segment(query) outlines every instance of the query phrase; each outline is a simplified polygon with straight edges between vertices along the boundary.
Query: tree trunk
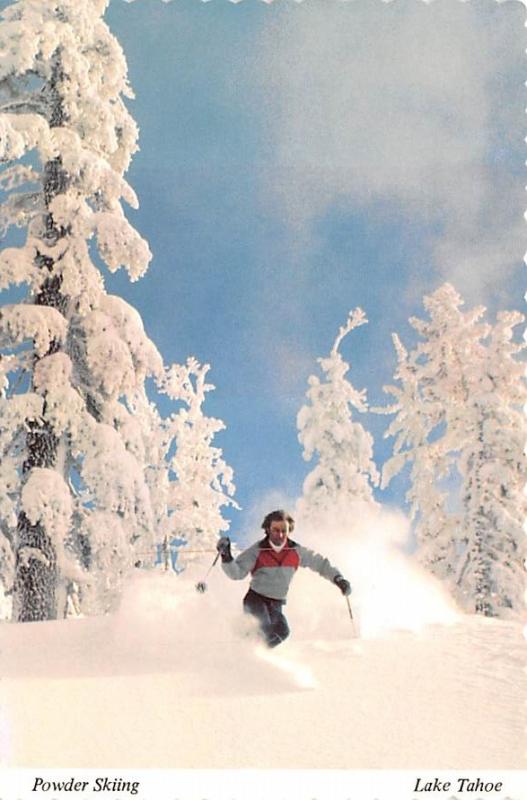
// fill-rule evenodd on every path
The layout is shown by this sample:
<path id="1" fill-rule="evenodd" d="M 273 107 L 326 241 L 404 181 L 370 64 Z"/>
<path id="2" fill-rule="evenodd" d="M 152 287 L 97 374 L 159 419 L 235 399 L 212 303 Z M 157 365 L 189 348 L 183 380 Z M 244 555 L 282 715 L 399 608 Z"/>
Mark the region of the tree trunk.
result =
<path id="1" fill-rule="evenodd" d="M 472 474 L 470 481 L 470 493 L 477 503 L 477 509 L 471 515 L 471 523 L 474 527 L 474 542 L 471 555 L 475 579 L 474 607 L 475 613 L 489 617 L 496 616 L 492 600 L 492 573 L 488 548 L 488 538 L 495 522 L 484 505 L 483 496 L 483 484 L 480 472 L 481 466 L 488 461 L 489 455 L 484 439 L 483 412 L 480 412 L 480 418 L 478 424 L 477 448 L 469 461 L 469 467 Z"/>
<path id="2" fill-rule="evenodd" d="M 18 517 L 13 614 L 14 620 L 21 622 L 57 619 L 57 585 L 59 573 L 54 542 L 41 523 L 32 524 L 22 510 Z M 24 479 L 35 468 L 56 468 L 59 441 L 46 417 L 46 403 L 45 398 L 42 419 L 26 421 L 28 433 L 26 439 L 27 457 L 23 465 Z M 54 198 L 66 191 L 69 178 L 62 166 L 61 157 L 46 162 L 43 169 L 43 196 L 46 210 L 44 214 L 41 238 L 46 252 L 67 235 L 68 231 L 56 224 L 49 209 Z M 68 301 L 61 292 L 62 277 L 55 272 L 56 260 L 37 251 L 36 264 L 40 270 L 48 272 L 34 301 L 36 305 L 51 306 L 65 315 Z M 60 53 L 55 53 L 53 73 L 47 88 L 50 101 L 49 125 L 58 128 L 65 121 L 59 85 L 63 77 Z M 60 347 L 58 342 L 52 341 L 49 349 L 43 358 L 58 351 Z M 35 356 L 33 368 L 41 358 Z"/>

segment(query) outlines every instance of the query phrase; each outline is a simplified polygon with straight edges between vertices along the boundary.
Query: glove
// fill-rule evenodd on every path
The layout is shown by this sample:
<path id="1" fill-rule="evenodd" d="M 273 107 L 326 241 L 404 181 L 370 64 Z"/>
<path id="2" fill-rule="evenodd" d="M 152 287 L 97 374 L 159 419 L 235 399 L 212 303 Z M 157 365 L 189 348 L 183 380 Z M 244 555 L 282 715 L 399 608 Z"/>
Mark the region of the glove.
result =
<path id="1" fill-rule="evenodd" d="M 220 553 L 221 557 L 223 563 L 227 563 L 232 561 L 233 557 L 231 553 L 230 546 L 231 545 L 229 537 L 223 536 L 218 541 L 216 545 L 216 550 Z"/>
<path id="2" fill-rule="evenodd" d="M 344 596 L 347 596 L 351 594 L 351 586 L 349 582 L 341 575 L 337 575 L 334 579 L 334 583 L 338 586 Z"/>

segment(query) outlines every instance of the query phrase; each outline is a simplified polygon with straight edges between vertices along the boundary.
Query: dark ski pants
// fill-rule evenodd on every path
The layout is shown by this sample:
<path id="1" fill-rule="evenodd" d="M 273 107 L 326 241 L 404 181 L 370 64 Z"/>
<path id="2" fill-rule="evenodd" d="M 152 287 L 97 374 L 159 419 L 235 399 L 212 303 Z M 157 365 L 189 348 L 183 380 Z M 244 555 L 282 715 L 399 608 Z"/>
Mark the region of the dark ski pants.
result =
<path id="1" fill-rule="evenodd" d="M 266 642 L 269 647 L 274 647 L 278 645 L 288 637 L 290 632 L 287 621 L 282 611 L 283 604 L 281 601 L 265 597 L 250 589 L 244 598 L 243 603 L 244 612 L 253 616 L 258 620 L 262 634 Z"/>

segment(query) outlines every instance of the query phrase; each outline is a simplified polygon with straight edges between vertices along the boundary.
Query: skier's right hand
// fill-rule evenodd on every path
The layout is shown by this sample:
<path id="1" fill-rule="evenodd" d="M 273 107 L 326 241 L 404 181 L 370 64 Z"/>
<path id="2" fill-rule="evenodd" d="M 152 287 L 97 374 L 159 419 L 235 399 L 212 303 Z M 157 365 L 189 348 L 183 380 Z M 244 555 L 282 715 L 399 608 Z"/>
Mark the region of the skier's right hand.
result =
<path id="1" fill-rule="evenodd" d="M 216 548 L 221 556 L 222 562 L 229 562 L 233 560 L 230 547 L 231 543 L 229 537 L 223 536 L 217 541 Z"/>

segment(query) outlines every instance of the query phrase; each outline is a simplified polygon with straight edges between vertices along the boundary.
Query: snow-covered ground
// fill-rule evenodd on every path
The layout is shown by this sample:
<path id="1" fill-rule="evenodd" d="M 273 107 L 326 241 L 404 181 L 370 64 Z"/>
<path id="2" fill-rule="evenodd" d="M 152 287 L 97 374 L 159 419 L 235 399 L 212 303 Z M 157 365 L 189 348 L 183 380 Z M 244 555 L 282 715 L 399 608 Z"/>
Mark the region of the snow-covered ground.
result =
<path id="1" fill-rule="evenodd" d="M 191 571 L 187 579 L 163 574 L 140 574 L 130 583 L 119 612 L 106 617 L 20 625 L 0 624 L 1 693 L 0 760 L 4 767 L 58 768 L 365 769 L 517 770 L 525 768 L 527 716 L 525 702 L 527 650 L 519 623 L 456 615 L 446 601 L 425 609 L 409 605 L 392 616 L 386 605 L 386 624 L 356 603 L 362 629 L 361 638 L 354 638 L 346 604 L 335 588 L 309 573 L 299 573 L 287 609 L 293 633 L 291 639 L 273 652 L 263 650 L 248 636 L 238 608 L 243 586 L 230 582 L 216 569 L 203 596 L 195 592 Z M 408 579 L 399 594 L 411 595 L 412 580 Z"/>

